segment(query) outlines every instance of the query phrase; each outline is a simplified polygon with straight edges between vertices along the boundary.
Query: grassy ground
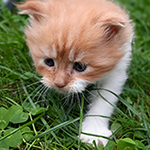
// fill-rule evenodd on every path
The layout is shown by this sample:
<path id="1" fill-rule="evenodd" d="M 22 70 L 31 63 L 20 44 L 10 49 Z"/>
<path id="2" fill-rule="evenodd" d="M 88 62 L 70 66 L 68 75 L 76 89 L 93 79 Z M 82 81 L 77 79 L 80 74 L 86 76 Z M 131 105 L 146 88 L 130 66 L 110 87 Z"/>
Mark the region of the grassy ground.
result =
<path id="1" fill-rule="evenodd" d="M 83 105 L 83 100 L 81 103 L 81 112 L 78 103 L 66 104 L 64 103 L 65 99 L 61 96 L 52 91 L 43 88 L 39 82 L 40 76 L 36 73 L 35 69 L 32 65 L 32 61 L 29 55 L 28 49 L 24 41 L 25 37 L 23 34 L 24 25 L 28 22 L 27 16 L 18 16 L 15 9 L 11 12 L 3 8 L 0 11 L 0 134 L 0 149 L 49 149 L 53 150 L 64 149 L 82 149 L 88 150 L 93 149 L 88 144 L 82 143 L 78 140 L 77 136 L 80 132 L 81 122 L 82 118 L 78 117 L 82 115 Z M 150 102 L 150 28 L 150 0 L 132 0 L 128 1 L 124 0 L 117 0 L 121 5 L 126 7 L 129 12 L 135 29 L 135 39 L 133 45 L 133 53 L 131 65 L 129 71 L 129 78 L 126 84 L 115 112 L 110 122 L 110 128 L 115 132 L 113 136 L 115 141 L 110 141 L 105 149 L 110 150 L 117 149 L 123 150 L 128 147 L 129 150 L 143 149 L 148 150 L 150 149 Z M 94 149 L 102 150 L 102 146 Z"/>

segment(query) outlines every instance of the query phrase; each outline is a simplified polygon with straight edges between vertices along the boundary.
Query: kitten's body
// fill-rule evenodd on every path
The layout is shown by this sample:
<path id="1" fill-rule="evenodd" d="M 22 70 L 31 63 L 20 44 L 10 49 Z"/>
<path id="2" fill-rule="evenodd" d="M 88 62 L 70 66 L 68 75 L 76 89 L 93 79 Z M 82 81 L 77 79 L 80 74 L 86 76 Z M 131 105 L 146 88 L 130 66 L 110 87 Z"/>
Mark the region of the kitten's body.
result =
<path id="1" fill-rule="evenodd" d="M 27 37 L 26 41 L 30 49 L 35 66 L 38 72 L 43 75 L 42 81 L 45 85 L 55 89 L 63 93 L 69 92 L 70 93 L 75 93 L 84 91 L 87 86 L 91 83 L 96 84 L 100 88 L 109 90 L 117 94 L 120 94 L 123 86 L 127 78 L 126 70 L 127 70 L 131 55 L 132 27 L 128 15 L 120 7 L 109 1 L 103 0 L 47 0 L 44 2 L 37 0 L 30 1 L 18 6 L 22 11 L 23 14 L 29 14 L 31 17 L 30 24 L 25 31 Z M 109 137 L 112 133 L 109 129 L 109 120 L 101 117 L 86 117 L 82 124 L 82 132 L 100 135 Z M 89 107 L 88 115 L 101 115 L 110 117 L 113 112 L 113 108 L 110 104 L 100 97 L 97 91 L 92 91 L 90 97 L 91 103 Z M 80 137 L 83 142 L 93 143 L 91 142 L 96 139 L 96 143 L 106 145 L 107 140 L 103 138 L 89 136 L 82 133 Z M 115 106 L 118 100 L 112 93 L 105 90 L 99 90 L 102 96 Z"/>

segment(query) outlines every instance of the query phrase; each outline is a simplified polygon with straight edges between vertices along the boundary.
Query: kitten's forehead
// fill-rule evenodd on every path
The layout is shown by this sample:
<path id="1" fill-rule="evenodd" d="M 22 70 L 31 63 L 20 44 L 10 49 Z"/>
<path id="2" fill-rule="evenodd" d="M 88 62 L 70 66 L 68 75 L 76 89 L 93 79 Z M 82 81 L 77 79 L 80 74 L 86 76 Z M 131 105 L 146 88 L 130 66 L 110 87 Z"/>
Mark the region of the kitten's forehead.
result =
<path id="1" fill-rule="evenodd" d="M 51 58 L 56 58 L 57 56 L 57 51 L 55 46 L 54 43 L 51 47 L 51 48 L 48 46 L 41 46 L 40 48 L 44 54 L 46 56 L 44 57 Z"/>
<path id="2" fill-rule="evenodd" d="M 55 45 L 53 43 L 52 48 L 52 52 L 51 53 L 52 57 L 56 58 L 57 57 L 57 53 Z"/>
<path id="3" fill-rule="evenodd" d="M 69 61 L 74 62 L 81 62 L 84 56 L 85 56 L 85 52 L 84 51 L 76 54 L 75 50 L 76 51 L 75 47 L 74 46 L 70 51 L 69 54 L 69 58 L 68 56 L 69 60 Z"/>
<path id="4" fill-rule="evenodd" d="M 84 51 L 80 52 L 82 51 L 77 51 L 75 47 L 70 48 L 70 50 L 61 48 L 59 48 L 55 44 L 51 44 L 53 45 L 49 48 L 48 46 L 42 47 L 41 48 L 44 53 L 45 57 L 56 59 L 61 59 L 63 61 L 68 60 L 66 61 L 73 62 L 82 62 L 82 59 L 86 56 L 86 52 Z"/>

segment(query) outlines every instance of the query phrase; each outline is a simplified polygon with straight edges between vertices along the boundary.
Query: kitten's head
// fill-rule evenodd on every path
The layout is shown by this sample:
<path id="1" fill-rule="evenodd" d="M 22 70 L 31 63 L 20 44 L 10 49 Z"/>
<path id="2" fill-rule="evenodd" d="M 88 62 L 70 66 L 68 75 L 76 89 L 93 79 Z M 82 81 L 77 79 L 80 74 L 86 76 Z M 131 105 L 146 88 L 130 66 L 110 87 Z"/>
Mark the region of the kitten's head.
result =
<path id="1" fill-rule="evenodd" d="M 120 59 L 124 56 L 123 45 L 124 44 L 129 41 L 129 37 L 131 36 L 132 32 L 132 28 L 127 14 L 121 9 L 116 5 L 109 1 L 101 0 L 49 0 L 43 1 L 35 0 L 31 0 L 20 5 L 16 5 L 22 10 L 21 13 L 30 15 L 30 23 L 25 30 L 27 44 L 28 44 L 35 66 L 38 72 L 43 76 L 42 81 L 45 85 L 56 89 L 61 92 L 79 92 L 83 91 L 88 84 L 94 82 L 111 71 L 116 65 Z"/>

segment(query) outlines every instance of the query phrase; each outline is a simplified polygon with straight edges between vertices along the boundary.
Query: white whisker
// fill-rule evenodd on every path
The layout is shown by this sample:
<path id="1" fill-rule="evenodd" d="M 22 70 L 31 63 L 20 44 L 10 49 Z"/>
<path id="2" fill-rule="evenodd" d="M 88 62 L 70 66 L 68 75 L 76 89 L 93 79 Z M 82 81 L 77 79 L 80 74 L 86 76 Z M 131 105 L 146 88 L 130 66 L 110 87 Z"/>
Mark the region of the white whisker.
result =
<path id="1" fill-rule="evenodd" d="M 32 99 L 34 99 L 45 87 L 42 83 L 42 87 L 38 90 L 40 91 L 37 91 L 37 92 Z"/>
<path id="2" fill-rule="evenodd" d="M 36 102 L 35 103 L 35 104 L 42 103 L 43 102 L 44 104 L 45 100 L 41 100 Z"/>
<path id="3" fill-rule="evenodd" d="M 87 92 L 96 98 L 99 97 L 93 94 L 93 93 L 86 89 L 85 89 Z"/>
<path id="4" fill-rule="evenodd" d="M 30 87 L 36 84 L 41 83 L 41 81 L 38 81 L 29 85 L 25 86 L 26 88 L 29 87 Z"/>
<path id="5" fill-rule="evenodd" d="M 80 100 L 79 95 L 80 94 L 76 93 L 77 97 L 77 102 L 79 106 L 80 110 L 81 108 L 81 104 Z"/>
<path id="6" fill-rule="evenodd" d="M 31 87 L 33 85 L 40 83 L 40 81 L 33 83 L 29 85 L 22 87 L 18 87 L 13 89 L 5 88 L 2 89 L 8 91 L 6 90 L 11 91 L 16 90 L 14 91 L 22 89 L 25 87 L 28 88 L 26 87 Z M 1 89 L 0 88 L 0 90 L 1 90 Z"/>
<path id="7" fill-rule="evenodd" d="M 69 112 L 73 103 L 74 98 L 74 94 L 71 94 L 72 97 L 69 105 L 67 113 L 68 112 Z"/>
<path id="8" fill-rule="evenodd" d="M 69 95 L 70 96 L 71 93 L 69 93 L 61 99 L 59 100 L 61 101 L 65 99 L 66 97 L 67 99 Z"/>
<path id="9" fill-rule="evenodd" d="M 37 99 L 37 102 L 41 96 L 45 91 L 45 90 L 48 88 L 44 86 L 43 88 L 42 86 L 42 89 Z"/>
<path id="10" fill-rule="evenodd" d="M 43 94 L 45 96 L 47 92 L 50 88 L 47 86 L 47 88 Z"/>
<path id="11" fill-rule="evenodd" d="M 33 95 L 40 87 L 41 89 L 42 84 L 40 85 L 30 94 L 28 96 L 26 99 L 27 99 Z"/>
<path id="12" fill-rule="evenodd" d="M 64 108 L 66 106 L 69 101 L 69 99 L 70 95 L 68 93 L 66 97 L 65 95 L 66 100 L 65 101 L 62 105 Z M 64 98 L 63 97 L 63 99 L 64 99 Z"/>
<path id="13" fill-rule="evenodd" d="M 83 93 L 84 92 L 81 92 L 82 96 L 83 96 L 85 101 L 89 104 L 90 103 L 88 99 L 87 99 Z"/>

